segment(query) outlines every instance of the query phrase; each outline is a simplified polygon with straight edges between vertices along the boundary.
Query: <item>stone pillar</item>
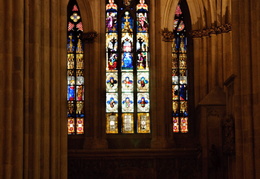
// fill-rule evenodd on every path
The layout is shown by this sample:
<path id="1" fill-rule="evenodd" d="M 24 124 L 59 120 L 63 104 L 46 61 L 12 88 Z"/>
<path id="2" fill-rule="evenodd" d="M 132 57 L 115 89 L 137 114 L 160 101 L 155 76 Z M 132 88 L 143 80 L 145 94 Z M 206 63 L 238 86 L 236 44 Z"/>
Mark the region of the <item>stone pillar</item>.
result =
<path id="1" fill-rule="evenodd" d="M 1 1 L 0 6 L 0 11 L 2 26 L 0 33 L 1 48 L 0 49 L 0 74 L 1 78 L 0 83 L 0 94 L 1 98 L 0 103 L 0 119 L 1 123 L 0 128 L 0 147 L 1 145 L 0 154 L 0 178 L 22 178 L 23 172 L 23 163 L 24 121 L 23 111 L 24 107 L 24 69 L 24 57 L 23 59 L 24 48 L 23 44 L 24 40 L 24 27 L 23 20 L 24 22 L 23 1 L 20 0 L 16 1 Z"/>
<path id="2" fill-rule="evenodd" d="M 5 146 L 0 149 L 0 168 L 0 178 L 67 178 L 67 138 L 66 115 L 66 79 L 64 76 L 66 73 L 66 37 L 66 8 L 66 2 L 56 1 L 52 0 L 46 1 L 12 1 L 1 1 L 0 13 L 4 21 L 4 25 L 1 29 L 0 38 L 4 45 L 1 49 L 0 53 L 2 62 L 0 69 L 0 73 L 3 78 L 1 81 L 0 92 L 2 99 L 0 103 L 0 116 L 2 124 L 0 128 L 0 145 Z"/>
<path id="3" fill-rule="evenodd" d="M 259 87 L 260 81 L 259 77 L 260 75 L 259 48 L 260 36 L 259 32 L 260 28 L 260 21 L 259 19 L 260 15 L 259 11 L 260 7 L 260 2 L 257 0 L 232 0 L 232 16 L 233 28 L 232 32 L 233 37 L 232 40 L 233 48 L 232 48 L 234 67 L 234 73 L 236 76 L 234 83 L 234 114 L 236 130 L 235 132 L 236 136 L 236 151 L 235 168 L 234 175 L 236 179 L 242 176 L 245 178 L 260 178 L 260 172 L 258 169 L 260 165 L 260 125 L 259 119 L 260 115 L 260 85 Z"/>
<path id="4" fill-rule="evenodd" d="M 169 119 L 170 116 L 167 114 L 171 114 L 170 99 L 169 103 L 165 103 L 166 99 L 169 99 L 168 95 L 171 90 L 171 84 L 166 82 L 170 82 L 172 80 L 168 78 L 171 77 L 171 70 L 169 64 L 171 65 L 171 42 L 166 43 L 162 41 L 162 37 L 160 33 L 161 28 L 158 24 L 162 24 L 162 19 L 157 17 L 158 15 L 162 13 L 159 7 L 155 12 L 155 8 L 151 8 L 150 15 L 150 32 L 149 36 L 154 38 L 150 38 L 151 66 L 150 71 L 151 69 L 150 77 L 151 81 L 150 84 L 151 94 L 150 98 L 154 100 L 153 105 L 151 105 L 151 131 L 152 137 L 151 144 L 151 148 L 164 148 L 168 147 L 167 142 L 172 142 L 171 139 L 167 141 L 166 137 L 168 129 L 170 129 L 165 126 L 169 126 L 165 119 Z M 163 6 L 162 2 L 158 1 L 151 1 L 150 7 L 158 7 Z"/>

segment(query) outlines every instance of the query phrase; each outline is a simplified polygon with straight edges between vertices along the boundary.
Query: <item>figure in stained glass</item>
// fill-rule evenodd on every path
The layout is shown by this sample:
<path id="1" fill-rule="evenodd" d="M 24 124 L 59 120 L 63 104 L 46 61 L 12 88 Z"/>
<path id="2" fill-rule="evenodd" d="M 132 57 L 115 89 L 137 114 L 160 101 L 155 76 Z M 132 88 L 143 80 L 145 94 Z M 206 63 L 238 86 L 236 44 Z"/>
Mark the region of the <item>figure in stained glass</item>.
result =
<path id="1" fill-rule="evenodd" d="M 115 104 L 119 103 L 112 97 L 106 102 L 111 106 L 109 107 L 114 108 Z"/>
<path id="2" fill-rule="evenodd" d="M 76 112 L 77 116 L 83 117 L 84 116 L 83 109 L 83 102 L 82 101 L 78 101 L 76 104 Z"/>
<path id="3" fill-rule="evenodd" d="M 74 40 L 72 35 L 71 33 L 68 37 L 68 42 L 69 42 L 67 46 L 67 52 L 69 53 L 73 53 L 75 48 L 74 44 L 73 46 Z"/>
<path id="4" fill-rule="evenodd" d="M 137 36 L 137 40 L 136 47 L 137 51 L 148 51 L 148 34 L 146 33 L 138 33 Z"/>
<path id="5" fill-rule="evenodd" d="M 74 54 L 68 54 L 67 57 L 68 61 L 67 62 L 67 69 L 74 69 Z"/>
<path id="6" fill-rule="evenodd" d="M 83 86 L 77 86 L 77 101 L 82 101 L 83 99 Z"/>
<path id="7" fill-rule="evenodd" d="M 111 30 L 111 32 L 115 32 L 116 30 L 116 24 L 117 26 L 116 19 L 116 12 L 107 12 L 106 25 L 107 29 L 110 33 Z"/>
<path id="8" fill-rule="evenodd" d="M 180 89 L 179 93 L 180 97 L 180 100 L 186 100 L 186 92 L 187 90 L 186 85 L 180 85 Z"/>
<path id="9" fill-rule="evenodd" d="M 111 35 L 108 35 L 107 38 L 108 43 L 107 44 L 108 52 L 113 52 L 117 51 L 117 47 L 118 45 L 117 41 L 117 37 L 118 36 L 114 35 L 114 33 L 111 33 Z"/>
<path id="10" fill-rule="evenodd" d="M 83 69 L 84 67 L 84 65 L 83 54 L 76 54 L 76 57 L 77 69 Z"/>
<path id="11" fill-rule="evenodd" d="M 131 101 L 129 97 L 126 97 L 125 100 L 122 101 L 122 104 L 127 108 L 131 107 L 129 106 L 133 103 L 132 99 Z"/>
<path id="12" fill-rule="evenodd" d="M 140 107 L 145 107 L 145 105 L 149 103 L 148 100 L 145 99 L 145 97 L 141 97 L 141 100 L 138 100 L 138 103 L 142 106 Z"/>
<path id="13" fill-rule="evenodd" d="M 144 53 L 139 53 L 141 54 L 138 54 L 137 69 L 140 70 L 146 69 L 146 55 L 145 57 Z"/>
<path id="14" fill-rule="evenodd" d="M 148 28 L 148 23 L 146 15 L 146 13 L 138 13 L 137 16 L 138 16 L 137 19 L 138 17 L 137 26 L 137 30 L 140 32 L 147 32 Z"/>
<path id="15" fill-rule="evenodd" d="M 75 86 L 68 86 L 68 100 L 72 101 L 75 100 Z"/>
<path id="16" fill-rule="evenodd" d="M 130 85 L 134 82 L 131 80 L 130 79 L 128 76 L 126 77 L 125 78 L 122 82 L 128 89 L 129 86 Z"/>
<path id="17" fill-rule="evenodd" d="M 80 37 L 78 37 L 78 41 L 76 51 L 76 53 L 83 53 L 82 43 Z"/>
<path id="18" fill-rule="evenodd" d="M 114 79 L 114 77 L 110 77 L 110 78 L 111 79 L 107 80 L 107 84 L 111 85 L 110 86 L 110 87 L 114 87 L 115 84 L 117 84 L 117 80 Z"/>
<path id="19" fill-rule="evenodd" d="M 125 17 L 122 18 L 122 32 L 126 33 L 130 33 L 133 32 L 133 21 L 132 17 L 129 16 L 129 12 L 127 10 L 125 13 Z"/>
<path id="20" fill-rule="evenodd" d="M 108 69 L 111 70 L 117 70 L 117 54 L 111 54 L 111 55 L 108 61 Z"/>
<path id="21" fill-rule="evenodd" d="M 122 69 L 133 69 L 133 65 L 132 60 L 133 57 L 132 57 L 131 53 L 124 52 L 123 54 L 122 63 Z"/>
<path id="22" fill-rule="evenodd" d="M 68 117 L 73 117 L 74 115 L 74 103 L 71 101 L 69 101 L 68 104 Z"/>
<path id="23" fill-rule="evenodd" d="M 132 50 L 132 41 L 128 38 L 126 38 L 126 39 L 122 41 L 123 51 L 126 52 L 131 52 Z"/>
<path id="24" fill-rule="evenodd" d="M 146 84 L 148 84 L 148 80 L 145 79 L 145 77 L 141 77 L 141 78 L 142 79 L 138 80 L 138 84 L 142 85 L 141 86 L 141 87 L 145 87 Z"/>

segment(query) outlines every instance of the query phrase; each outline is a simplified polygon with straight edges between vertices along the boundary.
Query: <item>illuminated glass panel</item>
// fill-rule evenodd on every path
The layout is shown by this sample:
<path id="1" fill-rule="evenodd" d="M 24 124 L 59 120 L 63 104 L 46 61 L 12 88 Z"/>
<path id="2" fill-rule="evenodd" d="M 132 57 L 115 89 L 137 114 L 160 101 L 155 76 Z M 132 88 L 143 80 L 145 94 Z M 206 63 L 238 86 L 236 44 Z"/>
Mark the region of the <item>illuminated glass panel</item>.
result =
<path id="1" fill-rule="evenodd" d="M 106 119 L 107 133 L 150 133 L 150 98 L 149 93 L 150 87 L 149 62 L 150 64 L 149 47 L 149 36 L 148 31 L 149 29 L 148 6 L 144 0 L 107 0 L 106 9 Z"/>
<path id="2" fill-rule="evenodd" d="M 116 114 L 107 114 L 106 117 L 106 133 L 118 133 L 118 115 Z"/>
<path id="3" fill-rule="evenodd" d="M 67 50 L 67 106 L 68 134 L 84 134 L 84 115 L 85 117 L 84 108 L 84 88 L 85 90 L 84 81 L 84 75 L 83 77 L 84 69 L 83 47 L 82 40 L 83 28 L 79 8 L 76 1 L 70 1 L 68 8 L 68 28 L 67 35 L 68 33 Z"/>
<path id="4" fill-rule="evenodd" d="M 150 133 L 150 120 L 149 113 L 138 113 L 138 133 Z"/>
<path id="5" fill-rule="evenodd" d="M 172 114 L 173 124 L 173 132 L 177 133 L 179 132 L 184 133 L 188 133 L 188 89 L 187 91 L 188 83 L 187 56 L 187 41 L 185 24 L 183 19 L 183 15 L 179 4 L 176 9 L 174 23 L 174 40 L 172 46 L 172 102 L 172 106 L 173 110 Z"/>

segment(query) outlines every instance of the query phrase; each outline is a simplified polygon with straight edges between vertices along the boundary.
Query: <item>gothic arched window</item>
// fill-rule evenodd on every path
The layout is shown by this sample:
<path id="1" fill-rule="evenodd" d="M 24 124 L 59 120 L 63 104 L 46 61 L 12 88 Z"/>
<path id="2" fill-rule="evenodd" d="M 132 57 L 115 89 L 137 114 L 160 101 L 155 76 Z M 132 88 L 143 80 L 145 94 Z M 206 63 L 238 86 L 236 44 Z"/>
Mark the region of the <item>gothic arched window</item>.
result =
<path id="1" fill-rule="evenodd" d="M 148 4 L 146 4 L 145 0 L 107 0 L 106 7 L 106 133 L 150 133 L 150 104 L 149 85 L 150 81 L 149 76 L 149 33 L 149 17 Z"/>
<path id="2" fill-rule="evenodd" d="M 179 3 L 175 11 L 174 24 L 174 38 L 172 46 L 172 106 L 173 110 L 172 114 L 173 124 L 173 132 L 176 133 L 180 132 L 183 133 L 187 133 L 188 131 L 188 81 L 187 58 L 187 43 L 186 28 L 183 15 L 180 4 Z"/>
<path id="3" fill-rule="evenodd" d="M 67 44 L 67 108 L 68 130 L 68 134 L 83 134 L 84 132 L 84 100 L 84 67 L 83 48 L 82 39 L 83 31 L 83 27 L 80 13 L 78 5 L 75 0 L 70 0 L 68 7 L 68 24 L 67 35 L 68 39 Z"/>

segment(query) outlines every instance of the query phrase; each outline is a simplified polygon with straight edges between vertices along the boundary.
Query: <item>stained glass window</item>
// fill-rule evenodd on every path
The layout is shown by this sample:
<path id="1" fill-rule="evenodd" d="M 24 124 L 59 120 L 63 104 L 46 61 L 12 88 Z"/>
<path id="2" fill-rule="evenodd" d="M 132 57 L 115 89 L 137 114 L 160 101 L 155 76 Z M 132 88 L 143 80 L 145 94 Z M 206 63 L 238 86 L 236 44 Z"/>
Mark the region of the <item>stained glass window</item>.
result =
<path id="1" fill-rule="evenodd" d="M 182 10 L 179 4 L 176 9 L 174 21 L 174 40 L 172 46 L 172 106 L 173 110 L 172 114 L 173 126 L 173 132 L 176 133 L 180 132 L 183 133 L 187 133 L 188 131 L 188 81 L 187 58 L 187 42 L 186 29 L 185 25 Z"/>
<path id="2" fill-rule="evenodd" d="M 84 91 L 85 90 L 84 83 L 84 68 L 83 47 L 82 40 L 83 28 L 79 8 L 75 0 L 71 0 L 68 6 L 68 12 L 67 47 L 67 110 L 68 130 L 68 134 L 84 134 Z"/>
<path id="3" fill-rule="evenodd" d="M 148 4 L 143 0 L 107 0 L 106 3 L 106 132 L 110 134 L 113 133 L 150 133 L 150 92 L 149 84 L 150 80 L 149 73 L 150 58 L 149 53 L 149 19 Z"/>

